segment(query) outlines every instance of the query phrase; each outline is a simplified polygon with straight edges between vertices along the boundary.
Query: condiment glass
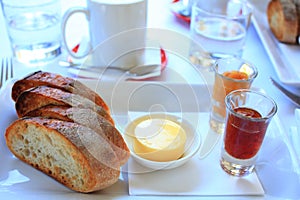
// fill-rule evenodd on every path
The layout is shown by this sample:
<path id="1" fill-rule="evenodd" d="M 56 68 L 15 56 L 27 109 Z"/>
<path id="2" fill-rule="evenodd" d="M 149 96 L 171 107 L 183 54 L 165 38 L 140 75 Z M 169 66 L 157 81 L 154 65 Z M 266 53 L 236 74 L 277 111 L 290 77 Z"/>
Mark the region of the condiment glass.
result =
<path id="1" fill-rule="evenodd" d="M 236 90 L 227 95 L 225 100 L 226 108 L 226 122 L 224 138 L 224 142 L 222 147 L 220 164 L 224 171 L 231 175 L 238 176 L 244 176 L 252 173 L 255 166 L 255 163 L 269 124 L 272 118 L 277 113 L 277 106 L 273 99 L 262 93 L 250 90 Z"/>
<path id="2" fill-rule="evenodd" d="M 214 131 L 218 133 L 223 133 L 224 129 L 226 112 L 225 102 L 224 102 L 226 95 L 235 90 L 240 89 L 249 89 L 254 79 L 257 77 L 258 73 L 257 69 L 254 65 L 247 61 L 240 58 L 236 58 L 232 57 L 233 58 L 228 58 L 218 59 L 214 64 L 213 68 L 215 75 L 215 79 L 213 89 L 212 99 L 212 103 L 210 117 L 210 128 Z"/>

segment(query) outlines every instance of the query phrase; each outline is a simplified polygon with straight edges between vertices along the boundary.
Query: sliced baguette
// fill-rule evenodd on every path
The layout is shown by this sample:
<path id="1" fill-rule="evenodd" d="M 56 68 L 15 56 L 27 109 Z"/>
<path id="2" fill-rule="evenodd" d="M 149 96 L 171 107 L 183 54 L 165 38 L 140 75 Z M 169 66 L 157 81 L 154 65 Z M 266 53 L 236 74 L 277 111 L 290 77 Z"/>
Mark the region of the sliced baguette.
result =
<path id="1" fill-rule="evenodd" d="M 121 134 L 114 126 L 101 116 L 92 110 L 83 108 L 74 107 L 58 106 L 49 105 L 44 107 L 37 109 L 27 113 L 27 116 L 34 117 L 38 117 L 38 116 L 50 118 L 58 119 L 70 122 L 75 122 L 88 127 L 99 133 L 103 134 L 109 141 L 119 160 L 120 165 L 124 165 L 128 161 L 130 154 L 130 152 Z"/>
<path id="2" fill-rule="evenodd" d="M 268 22 L 271 30 L 276 38 L 281 42 L 293 44 L 297 43 L 297 38 L 299 34 L 298 31 L 299 22 L 296 6 L 292 0 L 272 0 L 268 3 L 267 12 Z"/>
<path id="3" fill-rule="evenodd" d="M 25 91 L 20 94 L 15 104 L 16 111 L 19 117 L 24 117 L 28 113 L 32 111 L 47 105 L 58 105 L 71 107 L 88 108 L 93 110 L 113 124 L 115 123 L 112 118 L 108 112 L 90 100 L 80 95 L 67 92 L 63 91 L 63 90 L 46 86 L 37 86 L 39 87 L 32 88 Z"/>
<path id="4" fill-rule="evenodd" d="M 104 108 L 108 113 L 109 112 L 109 108 L 102 98 L 96 93 L 89 88 L 87 87 L 79 81 L 77 81 L 71 78 L 62 76 L 57 74 L 46 72 L 38 71 L 28 76 L 23 79 L 19 80 L 13 85 L 12 90 L 12 98 L 15 102 L 16 101 L 20 94 L 26 90 L 27 90 L 34 87 L 41 86 L 43 85 L 61 89 L 62 90 L 72 93 L 77 94 L 89 99 L 94 102 L 99 106 Z"/>
<path id="5" fill-rule="evenodd" d="M 295 3 L 296 9 L 296 10 L 298 18 L 298 37 L 300 34 L 300 0 L 293 0 L 294 5 Z"/>
<path id="6" fill-rule="evenodd" d="M 85 193 L 96 191 L 107 187 L 117 182 L 120 172 L 120 166 L 117 158 L 109 143 L 97 133 L 91 129 L 78 124 L 74 123 L 51 119 L 41 118 L 26 118 L 19 119 L 12 123 L 7 129 L 5 135 L 7 146 L 16 157 L 55 179 L 72 190 Z"/>

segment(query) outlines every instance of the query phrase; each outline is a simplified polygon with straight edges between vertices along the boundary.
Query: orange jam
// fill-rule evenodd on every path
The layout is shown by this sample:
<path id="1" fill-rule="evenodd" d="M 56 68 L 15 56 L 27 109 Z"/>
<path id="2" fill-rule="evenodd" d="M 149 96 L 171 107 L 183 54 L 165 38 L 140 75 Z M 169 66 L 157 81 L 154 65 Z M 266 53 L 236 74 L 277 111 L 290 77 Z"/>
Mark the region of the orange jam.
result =
<path id="1" fill-rule="evenodd" d="M 228 71 L 223 73 L 222 75 L 216 74 L 213 92 L 214 105 L 213 106 L 213 112 L 218 114 L 222 117 L 225 118 L 226 114 L 225 102 L 224 102 L 226 95 L 230 93 L 231 91 L 239 89 L 249 89 L 251 84 L 251 81 L 246 81 L 249 80 L 249 76 L 247 73 L 235 70 L 231 71 Z"/>
<path id="2" fill-rule="evenodd" d="M 244 72 L 242 72 L 234 70 L 232 71 L 224 72 L 223 75 L 224 76 L 234 79 L 242 80 L 246 80 L 250 77 L 247 76 L 249 75 Z"/>

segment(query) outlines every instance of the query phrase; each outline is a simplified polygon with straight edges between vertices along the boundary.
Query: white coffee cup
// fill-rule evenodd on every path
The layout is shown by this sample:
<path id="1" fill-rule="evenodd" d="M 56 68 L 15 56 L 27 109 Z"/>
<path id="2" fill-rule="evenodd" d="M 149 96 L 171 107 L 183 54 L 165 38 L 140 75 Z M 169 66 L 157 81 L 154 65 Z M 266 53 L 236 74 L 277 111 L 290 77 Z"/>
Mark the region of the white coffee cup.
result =
<path id="1" fill-rule="evenodd" d="M 87 0 L 87 8 L 81 7 L 70 8 L 65 14 L 62 21 L 62 25 L 63 41 L 69 54 L 75 58 L 82 58 L 86 56 L 91 50 L 96 48 L 100 44 L 123 32 L 130 31 L 136 29 L 145 28 L 147 24 L 147 0 Z M 86 15 L 88 21 L 90 37 L 91 41 L 90 40 L 91 46 L 86 47 L 88 48 L 83 54 L 79 55 L 75 53 L 69 48 L 67 44 L 66 31 L 67 23 L 70 17 L 76 13 L 82 13 Z M 133 50 L 144 45 L 145 37 L 145 31 L 136 31 L 137 35 L 129 36 L 135 42 L 128 41 L 128 37 L 124 37 L 124 41 L 117 41 L 122 43 L 118 43 L 117 44 L 115 40 L 112 45 L 107 44 L 103 46 L 110 46 L 108 51 L 117 53 L 120 46 L 123 46 L 122 49 Z M 117 39 L 120 40 L 120 37 Z"/>

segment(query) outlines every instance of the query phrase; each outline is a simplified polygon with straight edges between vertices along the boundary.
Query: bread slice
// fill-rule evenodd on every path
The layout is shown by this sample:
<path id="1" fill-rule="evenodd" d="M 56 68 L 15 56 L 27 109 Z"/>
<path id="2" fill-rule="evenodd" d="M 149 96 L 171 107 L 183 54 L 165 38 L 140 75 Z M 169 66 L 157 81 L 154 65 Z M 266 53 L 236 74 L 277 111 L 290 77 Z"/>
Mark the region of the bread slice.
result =
<path id="1" fill-rule="evenodd" d="M 293 0 L 294 5 L 295 3 L 298 20 L 298 38 L 300 34 L 300 0 Z"/>
<path id="2" fill-rule="evenodd" d="M 37 86 L 39 87 L 32 88 L 21 93 L 17 99 L 15 106 L 17 113 L 19 117 L 24 117 L 29 112 L 44 106 L 49 105 L 60 105 L 64 106 L 73 107 L 88 108 L 93 110 L 113 124 L 115 123 L 112 118 L 108 112 L 90 100 L 80 95 L 67 92 L 59 89 L 46 86 Z"/>
<path id="3" fill-rule="evenodd" d="M 120 174 L 120 166 L 114 151 L 106 140 L 93 130 L 78 124 L 59 120 L 42 118 L 29 118 L 19 119 L 12 123 L 6 130 L 5 137 L 7 146 L 16 157 L 55 179 L 72 190 L 85 193 L 96 191 L 107 187 L 117 182 Z"/>
<path id="4" fill-rule="evenodd" d="M 38 116 L 57 119 L 70 122 L 75 122 L 90 128 L 99 133 L 105 136 L 108 140 L 111 146 L 115 152 L 119 160 L 120 165 L 124 165 L 128 161 L 130 154 L 130 152 L 120 132 L 110 123 L 106 119 L 99 115 L 97 113 L 90 109 L 74 107 L 58 106 L 49 105 L 44 107 L 34 110 L 28 113 L 27 116 L 34 117 L 38 117 Z"/>
<path id="5" fill-rule="evenodd" d="M 271 30 L 276 38 L 281 42 L 294 44 L 297 43 L 297 38 L 299 34 L 298 31 L 298 24 L 299 26 L 298 19 L 299 21 L 298 16 L 296 8 L 296 6 L 293 2 L 293 0 L 274 0 L 270 1 L 267 8 L 267 12 L 268 22 Z"/>
<path id="6" fill-rule="evenodd" d="M 13 85 L 12 90 L 12 98 L 15 102 L 16 101 L 19 95 L 26 90 L 27 90 L 34 87 L 41 86 L 43 85 L 61 89 L 62 90 L 72 93 L 77 94 L 89 99 L 99 106 L 104 108 L 107 112 L 109 112 L 109 108 L 108 106 L 104 101 L 98 94 L 87 87 L 79 81 L 77 81 L 71 78 L 62 76 L 57 74 L 46 72 L 40 71 L 38 71 L 34 73 L 29 75 L 23 79 L 19 80 Z"/>

